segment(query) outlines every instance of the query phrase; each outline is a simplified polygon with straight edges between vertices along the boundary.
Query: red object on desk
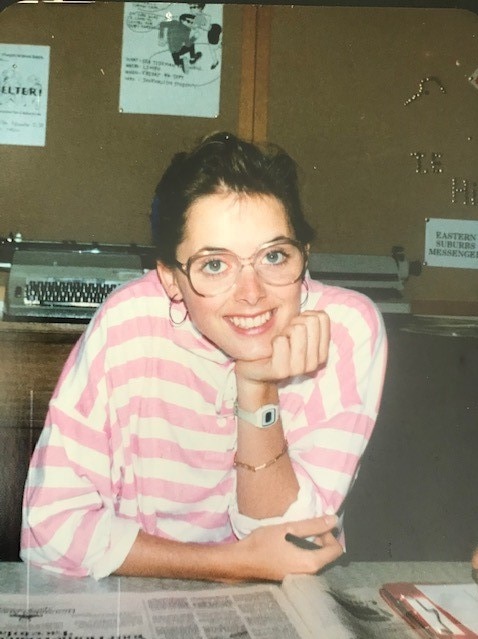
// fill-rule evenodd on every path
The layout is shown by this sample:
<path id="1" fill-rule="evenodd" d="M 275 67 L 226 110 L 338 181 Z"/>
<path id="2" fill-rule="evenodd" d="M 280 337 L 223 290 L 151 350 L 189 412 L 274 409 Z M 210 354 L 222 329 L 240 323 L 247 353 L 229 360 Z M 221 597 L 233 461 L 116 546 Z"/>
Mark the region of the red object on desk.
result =
<path id="1" fill-rule="evenodd" d="M 448 612 L 436 604 L 428 597 L 414 584 L 405 582 L 385 583 L 380 589 L 380 594 L 391 607 L 395 611 L 415 630 L 426 639 L 450 638 L 465 639 L 478 639 L 478 635 L 464 625 Z"/>

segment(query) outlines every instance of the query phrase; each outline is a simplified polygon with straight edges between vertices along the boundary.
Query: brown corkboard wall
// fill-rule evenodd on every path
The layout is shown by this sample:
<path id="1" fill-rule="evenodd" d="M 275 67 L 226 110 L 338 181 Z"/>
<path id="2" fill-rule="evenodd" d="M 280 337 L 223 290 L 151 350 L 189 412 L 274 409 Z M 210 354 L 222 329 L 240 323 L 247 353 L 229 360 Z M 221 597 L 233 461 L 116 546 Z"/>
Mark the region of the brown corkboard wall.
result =
<path id="1" fill-rule="evenodd" d="M 478 219 L 478 90 L 467 80 L 478 66 L 478 15 L 465 10 L 445 9 L 328 7 L 275 6 L 271 30 L 271 42 L 268 138 L 282 145 L 294 155 L 302 169 L 304 201 L 311 221 L 318 232 L 314 251 L 338 253 L 390 254 L 392 245 L 403 245 L 409 260 L 423 259 L 426 217 L 474 220 Z M 462 302 L 469 302 L 478 315 L 478 269 L 425 268 L 420 277 L 411 277 L 406 286 L 407 295 L 420 308 L 434 309 L 434 301 L 446 302 L 435 307 L 442 312 L 459 308 Z M 470 190 L 475 189 L 474 203 L 465 204 L 463 195 L 452 204 L 452 177 L 466 180 Z M 405 101 L 417 93 L 421 80 L 431 75 L 440 80 L 426 83 L 422 95 L 405 106 Z M 439 154 L 440 172 L 432 170 L 432 153 Z M 421 171 L 417 172 L 416 152 L 423 153 Z"/>
<path id="2" fill-rule="evenodd" d="M 403 245 L 409 260 L 422 260 L 426 217 L 477 219 L 478 92 L 467 79 L 478 66 L 478 15 L 465 10 L 447 9 L 384 8 L 277 5 L 257 9 L 271 12 L 270 45 L 259 39 L 254 45 L 270 75 L 259 87 L 268 99 L 255 103 L 255 119 L 265 123 L 268 139 L 284 146 L 297 160 L 303 172 L 303 191 L 307 214 L 319 233 L 312 250 L 337 253 L 389 254 L 393 245 Z M 223 64 L 220 115 L 214 119 L 132 114 L 120 114 L 118 108 L 123 12 L 122 2 L 98 2 L 87 4 L 14 4 L 0 13 L 0 43 L 50 45 L 50 74 L 46 147 L 0 146 L 2 169 L 0 173 L 0 237 L 18 231 L 27 239 L 94 241 L 113 243 L 149 243 L 148 212 L 155 184 L 173 153 L 214 129 L 240 129 L 241 83 L 247 70 L 241 69 L 244 5 L 224 5 Z M 410 278 L 405 291 L 417 311 L 478 315 L 478 270 L 424 268 L 422 276 Z M 452 204 L 451 179 L 465 180 L 475 192 L 473 205 L 459 197 Z M 435 82 L 425 85 L 429 92 L 405 107 L 404 102 L 417 92 L 420 81 L 429 76 L 438 78 L 446 93 Z M 432 171 L 432 154 L 438 154 L 441 172 Z M 424 153 L 419 173 L 415 153 Z"/>
<path id="3" fill-rule="evenodd" d="M 2 169 L 0 173 L 0 236 L 20 231 L 25 239 L 93 241 L 111 243 L 150 243 L 148 214 L 155 186 L 172 155 L 211 131 L 224 129 L 236 131 L 237 127 L 241 70 L 242 10 L 241 6 L 225 6 L 223 16 L 223 67 L 219 118 L 202 118 L 119 113 L 119 95 L 123 16 L 123 2 L 98 2 L 89 4 L 14 4 L 0 13 L 0 42 L 50 46 L 50 71 L 46 139 L 46 147 L 0 146 Z"/>

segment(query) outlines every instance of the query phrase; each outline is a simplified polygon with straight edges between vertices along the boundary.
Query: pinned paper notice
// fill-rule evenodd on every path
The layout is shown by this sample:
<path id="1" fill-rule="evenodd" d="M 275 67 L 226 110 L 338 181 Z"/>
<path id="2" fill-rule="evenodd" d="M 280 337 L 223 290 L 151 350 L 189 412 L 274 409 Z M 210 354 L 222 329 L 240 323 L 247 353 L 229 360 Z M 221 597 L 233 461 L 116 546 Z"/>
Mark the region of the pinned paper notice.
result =
<path id="1" fill-rule="evenodd" d="M 425 249 L 424 264 L 430 266 L 478 269 L 478 221 L 429 218 L 426 220 L 425 239 Z"/>
<path id="2" fill-rule="evenodd" d="M 0 44 L 0 145 L 45 146 L 48 92 L 50 47 L 35 45 Z"/>

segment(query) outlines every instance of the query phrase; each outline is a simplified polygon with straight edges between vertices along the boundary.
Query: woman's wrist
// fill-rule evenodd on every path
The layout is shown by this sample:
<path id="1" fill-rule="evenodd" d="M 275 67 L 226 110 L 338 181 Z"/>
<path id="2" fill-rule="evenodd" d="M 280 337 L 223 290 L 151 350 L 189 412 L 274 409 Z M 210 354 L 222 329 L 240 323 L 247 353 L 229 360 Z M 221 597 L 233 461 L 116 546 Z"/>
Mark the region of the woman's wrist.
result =
<path id="1" fill-rule="evenodd" d="M 237 404 L 242 410 L 249 411 L 255 411 L 263 406 L 267 404 L 279 404 L 279 397 L 277 384 L 273 382 L 262 382 L 240 379 L 236 379 L 237 385 Z"/>

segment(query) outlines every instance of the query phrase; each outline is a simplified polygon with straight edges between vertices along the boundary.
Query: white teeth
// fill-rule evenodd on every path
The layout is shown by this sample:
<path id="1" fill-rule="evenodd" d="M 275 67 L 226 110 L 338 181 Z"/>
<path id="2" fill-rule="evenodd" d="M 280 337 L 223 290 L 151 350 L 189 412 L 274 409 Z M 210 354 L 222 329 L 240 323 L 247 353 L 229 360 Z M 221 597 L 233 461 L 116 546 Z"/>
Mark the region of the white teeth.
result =
<path id="1" fill-rule="evenodd" d="M 256 328 L 264 324 L 269 320 L 272 315 L 270 311 L 261 315 L 253 317 L 230 317 L 230 321 L 236 326 L 240 328 L 245 329 Z"/>

